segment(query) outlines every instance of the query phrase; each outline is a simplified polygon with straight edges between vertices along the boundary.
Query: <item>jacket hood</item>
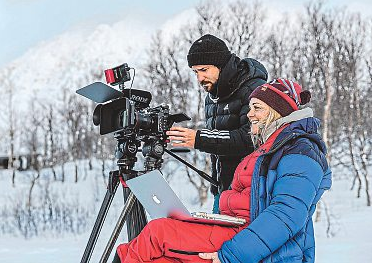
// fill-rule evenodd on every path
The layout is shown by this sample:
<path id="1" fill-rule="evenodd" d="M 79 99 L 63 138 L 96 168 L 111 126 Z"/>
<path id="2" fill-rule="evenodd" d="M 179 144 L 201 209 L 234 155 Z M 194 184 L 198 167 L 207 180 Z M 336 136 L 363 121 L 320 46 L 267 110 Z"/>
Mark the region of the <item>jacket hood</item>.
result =
<path id="1" fill-rule="evenodd" d="M 240 67 L 242 72 L 246 72 L 245 76 L 242 74 L 239 78 L 238 76 L 238 81 L 241 85 L 247 82 L 248 81 L 255 81 L 260 80 L 266 82 L 268 78 L 268 73 L 266 69 L 261 63 L 254 59 L 250 58 L 245 58 L 240 61 L 239 69 Z"/>
<path id="2" fill-rule="evenodd" d="M 214 88 L 210 94 L 216 99 L 222 100 L 229 97 L 238 89 L 243 85 L 252 85 L 252 89 L 256 87 L 255 83 L 259 81 L 263 83 L 267 82 L 268 74 L 266 68 L 259 62 L 257 60 L 250 58 L 241 59 L 234 54 L 232 54 L 229 61 L 227 63 L 221 70 L 219 78 Z"/>
<path id="3" fill-rule="evenodd" d="M 325 154 L 327 152 L 325 144 L 321 137 L 322 136 L 318 133 L 320 126 L 320 120 L 314 117 L 307 117 L 309 118 L 304 118 L 290 123 L 278 136 L 276 139 L 276 142 L 282 140 L 288 136 L 294 135 L 297 137 L 305 137 L 314 142 L 318 145 L 320 150 Z"/>

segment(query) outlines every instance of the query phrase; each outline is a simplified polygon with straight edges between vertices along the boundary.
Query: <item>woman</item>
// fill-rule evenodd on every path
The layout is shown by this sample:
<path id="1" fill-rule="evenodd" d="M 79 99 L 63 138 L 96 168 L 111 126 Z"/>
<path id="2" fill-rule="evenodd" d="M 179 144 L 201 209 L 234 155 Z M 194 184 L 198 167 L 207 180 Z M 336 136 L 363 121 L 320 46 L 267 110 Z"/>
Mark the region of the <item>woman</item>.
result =
<path id="1" fill-rule="evenodd" d="M 312 219 L 316 204 L 325 190 L 331 187 L 331 174 L 325 157 L 326 151 L 325 146 L 318 133 L 319 121 L 313 117 L 312 109 L 307 108 L 299 111 L 299 105 L 305 105 L 310 99 L 310 92 L 301 90 L 300 85 L 289 80 L 278 79 L 268 84 L 261 85 L 253 91 L 250 97 L 250 110 L 247 116 L 251 124 L 251 137 L 257 149 L 240 163 L 235 172 L 231 189 L 223 192 L 219 201 L 221 214 L 243 217 L 249 222 L 244 226 L 233 228 L 184 222 L 171 219 L 160 219 L 151 221 L 144 229 L 139 236 L 127 244 L 120 245 L 117 251 L 121 262 L 245 262 L 314 262 L 315 249 Z"/>

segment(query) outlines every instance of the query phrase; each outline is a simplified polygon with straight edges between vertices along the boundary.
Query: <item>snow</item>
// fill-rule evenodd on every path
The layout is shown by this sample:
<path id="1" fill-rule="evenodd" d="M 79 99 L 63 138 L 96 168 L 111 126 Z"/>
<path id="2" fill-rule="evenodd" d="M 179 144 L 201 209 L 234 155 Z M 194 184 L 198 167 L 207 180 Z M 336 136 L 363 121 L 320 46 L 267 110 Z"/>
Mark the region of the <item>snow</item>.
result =
<path id="1" fill-rule="evenodd" d="M 334 180 L 333 185 L 330 192 L 326 193 L 323 199 L 331 210 L 333 215 L 332 224 L 332 231 L 334 236 L 327 238 L 326 234 L 326 225 L 324 221 L 315 224 L 316 240 L 316 262 L 324 263 L 329 262 L 347 263 L 352 262 L 371 262 L 372 258 L 372 220 L 372 207 L 367 207 L 365 197 L 357 199 L 355 192 L 350 190 L 351 180 L 343 179 L 339 180 Z"/>
<path id="2" fill-rule="evenodd" d="M 69 78 L 81 78 L 81 66 L 101 70 L 127 62 L 135 68 L 144 55 L 143 50 L 150 41 L 151 34 L 146 24 L 132 23 L 128 28 L 126 20 L 112 25 L 104 24 L 97 26 L 93 32 L 84 34 L 80 32 L 68 32 L 50 41 L 41 43 L 28 51 L 25 55 L 8 65 L 7 69 L 14 70 L 10 76 L 17 87 L 16 105 L 19 109 L 26 105 L 32 94 L 42 100 L 47 100 L 56 96 Z M 334 180 L 331 191 L 326 193 L 321 204 L 328 206 L 331 221 L 330 238 L 326 234 L 327 226 L 324 213 L 320 222 L 315 223 L 316 241 L 316 263 L 335 262 L 339 263 L 360 262 L 372 262 L 372 207 L 366 207 L 365 195 L 357 200 L 355 192 L 350 190 L 351 179 L 344 178 Z M 77 234 L 67 233 L 45 232 L 27 239 L 19 233 L 10 233 L 0 236 L 0 263 L 55 263 L 80 262 L 94 222 L 93 215 L 86 230 Z M 79 162 L 79 172 L 82 176 L 78 183 L 74 183 L 72 163 L 66 170 L 66 183 L 55 182 L 44 173 L 35 186 L 33 197 L 36 203 L 41 200 L 46 189 L 52 193 L 52 197 L 64 204 L 71 205 L 78 203 L 96 216 L 106 190 L 97 160 L 94 170 L 86 172 L 86 164 Z M 24 202 L 28 195 L 32 174 L 27 172 L 17 173 L 16 186 L 12 187 L 10 171 L 0 169 L 0 221 L 2 218 L 1 211 L 10 211 L 15 204 Z M 207 211 L 211 209 L 213 201 L 210 194 L 206 204 L 201 207 L 197 202 L 197 192 L 187 180 L 186 175 L 178 171 L 170 180 L 170 184 L 190 211 Z M 97 243 L 91 262 L 98 261 L 123 206 L 121 193 L 119 189 Z M 181 24 L 188 20 L 193 14 L 190 9 L 180 15 L 177 20 L 170 20 L 163 26 L 165 32 L 173 32 L 179 30 Z M 119 241 L 123 242 L 127 239 L 124 230 Z M 82 87 L 85 80 L 89 85 L 90 80 L 82 79 Z M 75 61 L 76 54 L 79 54 L 79 60 Z M 81 88 L 74 86 L 71 90 Z M 170 35 L 165 35 L 165 40 Z"/>
<path id="3" fill-rule="evenodd" d="M 336 262 L 340 263 L 357 262 L 369 262 L 372 257 L 372 238 L 372 221 L 372 208 L 366 206 L 363 197 L 357 199 L 354 192 L 350 190 L 350 180 L 344 179 L 334 180 L 331 191 L 326 193 L 322 202 L 326 204 L 331 215 L 331 237 L 327 237 L 326 231 L 327 227 L 324 213 L 321 217 L 321 222 L 315 223 L 316 239 L 316 263 Z M 26 239 L 18 234 L 16 236 L 9 234 L 0 237 L 0 262 L 25 263 L 53 263 L 79 262 L 82 256 L 90 234 L 90 230 L 94 222 L 94 216 L 87 231 L 81 234 L 59 234 L 43 233 L 39 236 Z M 89 206 L 93 204 L 97 213 L 106 190 L 99 169 L 99 163 L 95 163 L 93 171 L 91 171 L 76 185 L 72 179 L 73 164 L 69 164 L 66 169 L 68 176 L 65 183 L 55 182 L 48 182 L 54 186 L 50 189 L 59 189 L 59 198 L 74 199 L 78 196 L 77 200 Z M 186 176 L 179 171 L 169 180 L 171 185 L 180 198 L 191 211 L 209 211 L 213 201 L 210 195 L 207 203 L 202 207 L 195 201 L 196 191 L 187 180 Z M 25 172 L 17 174 L 16 187 L 11 187 L 10 172 L 3 169 L 0 173 L 0 209 L 16 198 L 14 195 L 26 195 L 29 182 L 29 174 Z M 121 193 L 118 189 L 90 262 L 98 262 L 123 206 Z M 127 241 L 125 226 L 119 238 L 121 242 Z M 38 186 L 41 190 L 43 185 L 48 181 L 45 175 L 39 181 Z M 84 167 L 84 161 L 79 166 Z M 78 172 L 85 170 L 81 168 Z"/>

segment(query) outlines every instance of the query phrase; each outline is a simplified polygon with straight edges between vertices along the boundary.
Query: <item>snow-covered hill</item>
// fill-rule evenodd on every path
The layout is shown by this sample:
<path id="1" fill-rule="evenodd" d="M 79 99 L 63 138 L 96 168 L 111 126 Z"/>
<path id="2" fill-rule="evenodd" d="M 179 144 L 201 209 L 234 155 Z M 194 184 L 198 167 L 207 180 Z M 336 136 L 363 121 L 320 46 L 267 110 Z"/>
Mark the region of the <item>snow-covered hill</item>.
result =
<path id="1" fill-rule="evenodd" d="M 137 67 L 146 55 L 144 51 L 150 42 L 153 31 L 151 27 L 140 22 L 124 20 L 111 25 L 105 24 L 98 25 L 92 32 L 69 31 L 53 39 L 46 42 L 42 42 L 36 46 L 30 49 L 21 57 L 15 60 L 1 69 L 6 72 L 7 77 L 10 77 L 11 85 L 15 87 L 14 91 L 15 95 L 15 104 L 19 106 L 26 105 L 31 98 L 41 100 L 55 100 L 59 91 L 67 86 L 71 83 L 81 83 L 82 87 L 88 84 L 93 80 L 86 77 L 91 72 L 103 73 L 104 69 L 111 68 L 120 65 L 125 62 L 133 67 Z M 73 92 L 81 87 L 66 87 Z"/>

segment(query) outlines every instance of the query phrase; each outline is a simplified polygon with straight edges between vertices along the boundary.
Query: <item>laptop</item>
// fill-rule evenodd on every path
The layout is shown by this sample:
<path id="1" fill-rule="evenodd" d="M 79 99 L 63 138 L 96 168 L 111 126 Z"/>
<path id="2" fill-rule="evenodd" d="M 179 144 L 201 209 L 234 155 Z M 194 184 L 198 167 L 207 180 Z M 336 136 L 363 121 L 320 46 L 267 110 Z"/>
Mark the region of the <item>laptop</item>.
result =
<path id="1" fill-rule="evenodd" d="M 159 170 L 155 170 L 150 172 L 126 181 L 126 183 L 130 189 L 146 210 L 152 219 L 168 217 L 184 221 L 208 224 L 215 224 L 229 226 L 236 226 L 243 225 L 246 223 L 245 219 L 225 215 L 213 214 L 202 212 L 190 213 L 188 210 L 178 197 L 164 178 Z"/>

